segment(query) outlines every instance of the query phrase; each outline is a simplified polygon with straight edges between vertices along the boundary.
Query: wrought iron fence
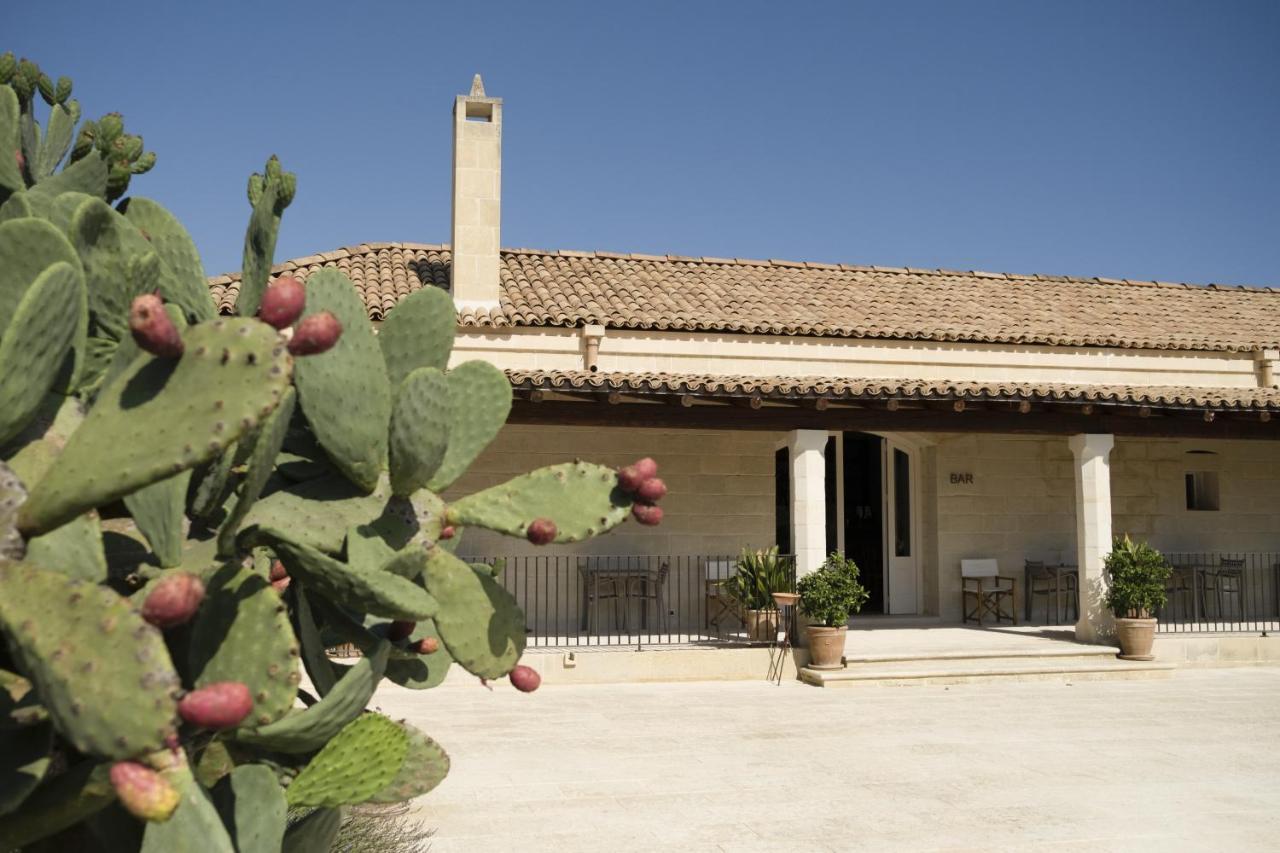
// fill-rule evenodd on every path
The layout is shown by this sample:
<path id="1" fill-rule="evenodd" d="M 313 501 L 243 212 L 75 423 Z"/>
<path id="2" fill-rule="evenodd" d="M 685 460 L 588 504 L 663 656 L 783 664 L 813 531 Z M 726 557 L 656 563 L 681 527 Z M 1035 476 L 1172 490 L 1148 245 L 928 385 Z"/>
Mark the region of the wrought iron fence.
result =
<path id="1" fill-rule="evenodd" d="M 1261 632 L 1280 631 L 1280 553 L 1178 552 L 1164 555 L 1174 569 L 1166 586 L 1168 601 L 1159 614 L 1158 631 L 1164 633 L 1202 632 Z"/>
<path id="2" fill-rule="evenodd" d="M 778 629 L 778 609 L 745 610 L 726 594 L 725 584 L 737 571 L 737 557 L 728 555 L 540 555 L 501 557 L 464 557 L 472 565 L 486 564 L 499 582 L 512 593 L 524 611 L 530 648 L 598 646 L 637 647 L 680 644 L 745 645 L 774 642 Z M 795 589 L 795 558 L 782 556 L 787 591 Z"/>

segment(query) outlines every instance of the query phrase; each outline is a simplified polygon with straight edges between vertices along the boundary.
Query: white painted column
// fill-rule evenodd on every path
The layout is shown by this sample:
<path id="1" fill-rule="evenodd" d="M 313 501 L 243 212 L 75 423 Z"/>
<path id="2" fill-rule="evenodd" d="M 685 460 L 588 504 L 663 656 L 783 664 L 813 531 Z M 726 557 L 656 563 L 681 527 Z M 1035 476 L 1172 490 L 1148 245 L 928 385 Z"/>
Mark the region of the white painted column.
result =
<path id="1" fill-rule="evenodd" d="M 1079 619 L 1076 626 L 1076 639 L 1086 642 L 1096 642 L 1114 633 L 1113 617 L 1104 602 L 1106 589 L 1103 574 L 1103 561 L 1112 548 L 1112 512 L 1109 455 L 1114 445 L 1114 436 L 1110 434 L 1078 434 L 1070 437 L 1069 444 L 1075 458 L 1075 472 L 1077 551 L 1080 602 Z"/>
<path id="2" fill-rule="evenodd" d="M 788 444 L 791 467 L 791 495 L 792 541 L 797 563 L 797 575 L 802 576 L 818 568 L 826 557 L 826 500 L 824 451 L 828 436 L 824 430 L 795 430 L 790 433 Z"/>

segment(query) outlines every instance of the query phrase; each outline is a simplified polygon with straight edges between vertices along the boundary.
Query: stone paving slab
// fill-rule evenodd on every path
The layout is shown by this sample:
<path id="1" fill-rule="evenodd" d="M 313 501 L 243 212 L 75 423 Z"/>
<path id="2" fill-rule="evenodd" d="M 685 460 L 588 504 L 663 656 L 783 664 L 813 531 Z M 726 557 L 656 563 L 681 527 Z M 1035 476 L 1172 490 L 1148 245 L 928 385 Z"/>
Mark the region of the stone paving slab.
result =
<path id="1" fill-rule="evenodd" d="M 439 789 L 415 803 L 415 813 L 435 832 L 432 851 L 697 851 L 1016 850 L 1020 851 L 1277 850 L 1280 837 L 1280 668 L 1184 671 L 1171 681 L 993 683 L 852 691 L 820 691 L 789 682 L 780 687 L 754 682 L 545 686 L 533 695 L 463 684 L 417 693 L 389 685 L 374 701 L 394 717 L 406 717 L 438 739 L 453 755 L 453 771 Z"/>

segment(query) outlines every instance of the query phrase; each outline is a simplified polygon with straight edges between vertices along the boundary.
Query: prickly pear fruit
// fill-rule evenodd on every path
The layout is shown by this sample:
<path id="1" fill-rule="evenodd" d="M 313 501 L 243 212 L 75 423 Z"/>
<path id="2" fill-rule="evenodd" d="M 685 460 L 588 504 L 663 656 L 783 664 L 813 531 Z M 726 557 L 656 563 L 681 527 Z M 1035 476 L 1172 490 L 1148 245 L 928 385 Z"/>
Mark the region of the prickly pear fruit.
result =
<path id="1" fill-rule="evenodd" d="M 323 311 L 304 318 L 295 330 L 288 346 L 291 355 L 302 356 L 323 353 L 336 343 L 342 332 L 342 324 L 331 312 Z"/>
<path id="2" fill-rule="evenodd" d="M 268 578 L 272 586 L 278 593 L 283 594 L 290 584 L 291 580 L 285 567 L 281 561 L 277 560 L 271 564 Z"/>
<path id="3" fill-rule="evenodd" d="M 641 475 L 643 479 L 647 480 L 657 475 L 658 467 L 656 461 L 649 457 L 645 457 L 632 464 Z"/>
<path id="4" fill-rule="evenodd" d="M 639 523 L 650 526 L 658 525 L 661 521 L 663 516 L 663 510 L 656 505 L 644 503 L 635 503 L 632 508 L 632 512 L 633 516 Z"/>
<path id="5" fill-rule="evenodd" d="M 217 682 L 186 694 L 178 703 L 178 714 L 188 723 L 205 729 L 224 729 L 236 726 L 252 712 L 253 703 L 249 688 L 243 682 Z"/>
<path id="6" fill-rule="evenodd" d="M 526 531 L 526 538 L 535 545 L 544 545 L 550 543 L 556 538 L 557 528 L 554 522 L 548 518 L 539 518 L 533 520 L 529 525 Z"/>
<path id="7" fill-rule="evenodd" d="M 263 294 L 259 308 L 258 315 L 262 321 L 275 328 L 282 329 L 292 325 L 302 313 L 305 303 L 305 289 L 301 280 L 288 276 L 277 279 L 268 286 Z"/>
<path id="8" fill-rule="evenodd" d="M 510 683 L 517 689 L 527 693 L 532 692 L 540 686 L 541 678 L 537 671 L 526 665 L 517 665 L 509 674 Z"/>
<path id="9" fill-rule="evenodd" d="M 439 648 L 439 642 L 437 638 L 433 637 L 424 637 L 414 644 L 413 650 L 420 655 L 429 655 L 435 653 Z"/>
<path id="10" fill-rule="evenodd" d="M 411 621 L 402 621 L 398 620 L 392 622 L 387 632 L 387 638 L 394 642 L 406 639 L 412 634 L 416 627 L 416 623 Z"/>
<path id="11" fill-rule="evenodd" d="M 131 761 L 122 761 L 113 765 L 109 772 L 110 781 L 121 804 L 134 816 L 145 821 L 163 822 L 170 817 L 179 803 L 179 794 L 159 773 L 143 764 Z"/>
<path id="12" fill-rule="evenodd" d="M 441 530 L 439 536 L 439 540 L 445 540 L 452 539 L 456 534 L 456 528 L 452 525 L 446 525 Z"/>
<path id="13" fill-rule="evenodd" d="M 26 168 L 25 157 L 20 149 L 15 149 L 15 160 L 20 171 Z"/>
<path id="14" fill-rule="evenodd" d="M 165 574 L 150 591 L 142 605 L 141 614 L 146 621 L 159 628 L 164 629 L 184 624 L 195 614 L 205 594 L 204 584 L 196 575 L 187 572 L 173 571 Z"/>
<path id="15" fill-rule="evenodd" d="M 625 492 L 634 493 L 647 481 L 657 475 L 657 464 L 652 458 L 646 457 L 619 471 L 618 478 L 619 485 Z"/>
<path id="16" fill-rule="evenodd" d="M 179 358 L 183 353 L 184 347 L 180 334 L 172 320 L 164 308 L 162 300 L 156 294 L 144 294 L 135 298 L 131 304 L 129 323 L 133 338 L 140 348 L 154 355 L 164 358 Z"/>
<path id="17" fill-rule="evenodd" d="M 655 503 L 667 494 L 667 488 L 662 480 L 656 477 L 644 481 L 636 491 L 636 496 L 641 499 L 650 503 Z"/>

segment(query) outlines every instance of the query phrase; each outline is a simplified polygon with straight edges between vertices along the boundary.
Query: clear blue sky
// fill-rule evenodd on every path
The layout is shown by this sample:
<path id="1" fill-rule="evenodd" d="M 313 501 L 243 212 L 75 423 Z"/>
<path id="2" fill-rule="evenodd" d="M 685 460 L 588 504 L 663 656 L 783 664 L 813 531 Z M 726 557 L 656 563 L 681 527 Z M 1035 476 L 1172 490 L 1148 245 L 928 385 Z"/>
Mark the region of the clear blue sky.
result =
<path id="1" fill-rule="evenodd" d="M 245 178 L 274 152 L 300 177 L 297 198 L 286 214 L 277 261 L 366 241 L 449 241 L 450 104 L 479 70 L 491 95 L 505 98 L 503 244 L 508 245 L 1263 284 L 1280 284 L 1280 2 L 1009 1 L 1005 2 L 636 3 L 147 2 L 11 4 L 4 13 L 7 47 L 73 79 L 87 116 L 118 109 L 159 155 L 158 167 L 133 185 L 173 209 L 194 233 L 210 273 L 238 269 L 246 215 Z"/>

